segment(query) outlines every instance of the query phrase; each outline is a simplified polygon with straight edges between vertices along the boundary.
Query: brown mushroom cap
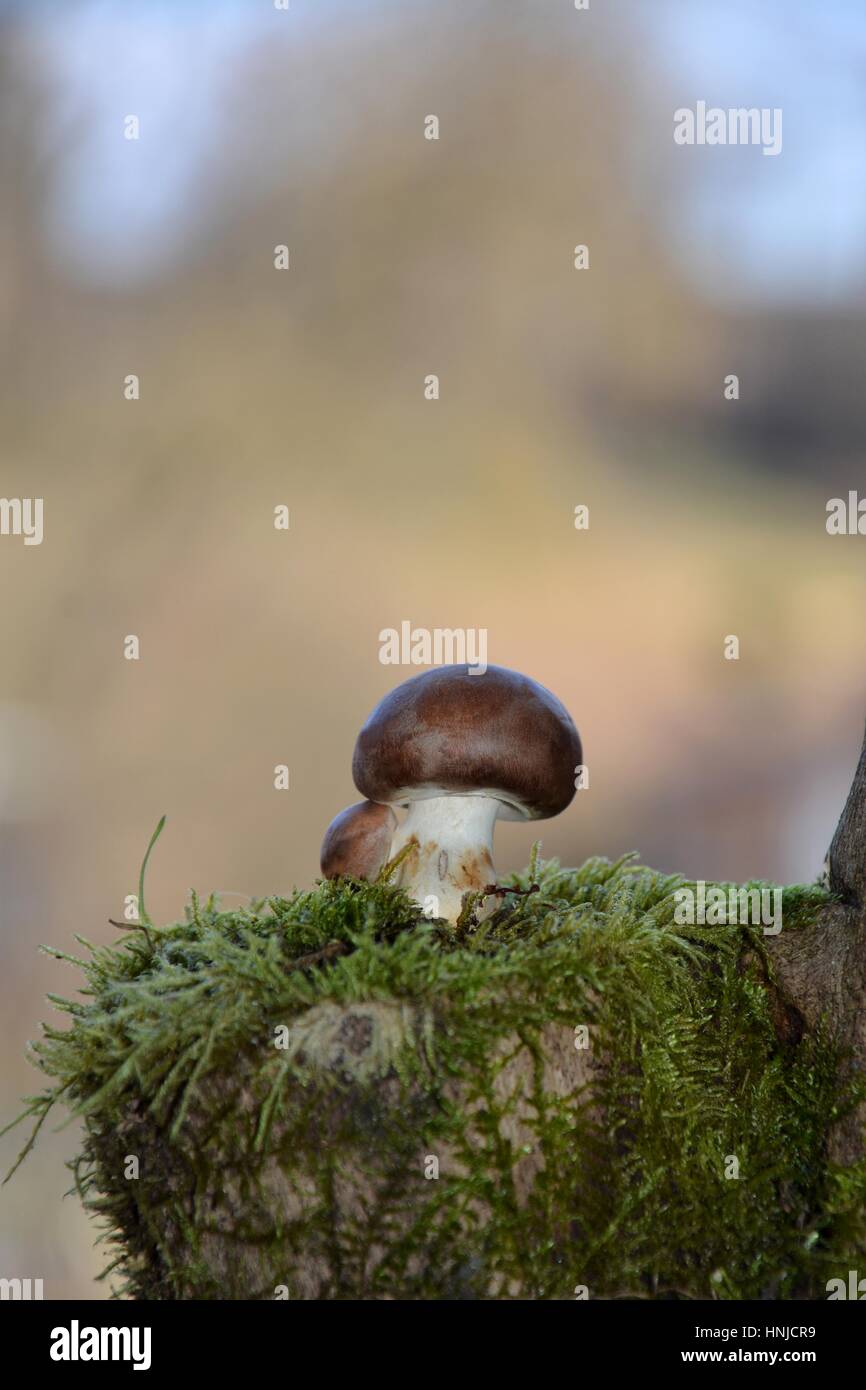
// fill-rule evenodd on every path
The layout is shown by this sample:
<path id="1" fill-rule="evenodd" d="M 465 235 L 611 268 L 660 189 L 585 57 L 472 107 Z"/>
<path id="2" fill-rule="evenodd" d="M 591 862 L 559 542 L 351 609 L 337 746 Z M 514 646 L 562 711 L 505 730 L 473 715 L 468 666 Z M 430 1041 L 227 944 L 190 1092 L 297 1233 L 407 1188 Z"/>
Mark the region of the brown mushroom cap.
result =
<path id="1" fill-rule="evenodd" d="M 486 794 L 505 803 L 504 819 L 540 819 L 557 815 L 571 802 L 575 791 L 575 768 L 583 762 L 580 738 L 568 711 L 550 691 L 524 675 L 492 665 L 482 674 L 470 675 L 467 664 L 432 669 L 399 685 L 376 706 L 358 736 L 353 759 L 353 778 L 360 792 L 377 802 L 396 804 L 442 795 Z"/>
<path id="2" fill-rule="evenodd" d="M 375 879 L 388 856 L 397 820 L 389 806 L 363 801 L 351 806 L 338 814 L 327 829 L 322 846 L 320 859 L 322 875 L 328 879 L 343 875 L 371 880 Z"/>

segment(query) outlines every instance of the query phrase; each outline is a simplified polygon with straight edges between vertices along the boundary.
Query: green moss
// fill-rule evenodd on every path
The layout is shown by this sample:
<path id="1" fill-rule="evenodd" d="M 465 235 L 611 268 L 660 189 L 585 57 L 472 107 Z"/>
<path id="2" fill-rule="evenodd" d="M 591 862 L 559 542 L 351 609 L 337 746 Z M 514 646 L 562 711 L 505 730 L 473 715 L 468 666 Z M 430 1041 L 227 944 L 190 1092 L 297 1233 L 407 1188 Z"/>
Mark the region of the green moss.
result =
<path id="1" fill-rule="evenodd" d="M 786 1046 L 776 1038 L 761 974 L 768 969 L 760 927 L 676 925 L 673 894 L 683 880 L 657 874 L 625 859 L 592 859 L 575 871 L 535 862 L 511 886 L 540 891 L 506 898 L 493 916 L 479 924 L 468 913 L 458 930 L 424 920 L 400 890 L 339 880 L 230 913 L 194 897 L 183 924 L 132 932 L 113 947 L 87 947 L 85 1002 L 55 1001 L 72 1016 L 69 1030 L 47 1029 L 34 1054 L 50 1085 L 28 1108 L 40 1122 L 59 1099 L 84 1118 L 84 1148 L 74 1167 L 78 1191 L 104 1227 L 120 1289 L 139 1297 L 271 1297 L 282 1284 L 292 1297 L 571 1297 L 579 1284 L 593 1297 L 825 1297 L 826 1280 L 863 1264 L 866 1165 L 837 1171 L 825 1159 L 827 1129 L 855 1096 L 837 1091 L 838 1057 L 821 1035 Z M 828 895 L 818 887 L 784 889 L 785 926 L 805 931 Z M 129 1155 L 139 1159 L 138 1178 L 124 1176 Z M 589 1049 L 575 1049 L 586 1026 Z"/>

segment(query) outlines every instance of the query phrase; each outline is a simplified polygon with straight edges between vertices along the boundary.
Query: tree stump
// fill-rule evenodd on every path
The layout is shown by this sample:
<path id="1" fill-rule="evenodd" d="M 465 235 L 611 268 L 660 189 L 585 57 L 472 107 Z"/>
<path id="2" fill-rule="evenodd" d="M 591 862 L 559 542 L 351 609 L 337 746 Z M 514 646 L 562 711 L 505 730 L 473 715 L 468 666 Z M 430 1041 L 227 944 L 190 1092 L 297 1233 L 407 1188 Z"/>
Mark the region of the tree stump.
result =
<path id="1" fill-rule="evenodd" d="M 79 1192 L 115 1246 L 114 1277 L 135 1298 L 815 1298 L 864 1256 L 866 996 L 866 744 L 819 883 L 783 890 L 783 930 L 773 937 L 752 923 L 681 925 L 674 906 L 683 881 L 622 860 L 592 859 L 576 871 L 534 862 L 491 916 L 457 925 L 426 921 L 412 902 L 390 884 L 340 880 L 231 913 L 194 898 L 183 923 L 131 932 L 116 946 L 91 948 L 86 1002 L 67 1002 L 72 1028 L 47 1029 L 34 1054 L 51 1084 L 27 1109 L 41 1121 L 60 1099 L 83 1116 L 85 1146 L 74 1166 Z"/>

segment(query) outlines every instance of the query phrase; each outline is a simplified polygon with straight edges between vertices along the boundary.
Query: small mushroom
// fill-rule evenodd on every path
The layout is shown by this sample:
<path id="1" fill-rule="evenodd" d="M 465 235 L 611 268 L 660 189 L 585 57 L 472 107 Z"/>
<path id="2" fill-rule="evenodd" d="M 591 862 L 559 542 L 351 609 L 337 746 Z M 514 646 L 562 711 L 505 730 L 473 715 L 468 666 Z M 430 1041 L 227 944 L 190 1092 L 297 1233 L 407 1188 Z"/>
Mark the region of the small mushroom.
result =
<path id="1" fill-rule="evenodd" d="M 528 677 L 493 665 L 483 674 L 471 674 L 467 665 L 452 665 L 428 671 L 401 684 L 376 706 L 358 736 L 353 759 L 353 778 L 359 790 L 377 804 L 408 807 L 408 814 L 393 836 L 388 859 L 411 847 L 393 877 L 430 915 L 456 922 L 465 892 L 484 890 L 497 882 L 491 852 L 495 820 L 543 819 L 557 815 L 569 805 L 575 793 L 575 770 L 582 761 L 581 741 L 569 713 L 552 693 Z"/>
<path id="2" fill-rule="evenodd" d="M 342 875 L 371 880 L 375 879 L 387 859 L 390 846 L 397 824 L 397 819 L 390 807 L 366 800 L 355 804 L 339 813 L 329 825 L 323 841 L 320 858 L 322 875 L 328 879 Z"/>

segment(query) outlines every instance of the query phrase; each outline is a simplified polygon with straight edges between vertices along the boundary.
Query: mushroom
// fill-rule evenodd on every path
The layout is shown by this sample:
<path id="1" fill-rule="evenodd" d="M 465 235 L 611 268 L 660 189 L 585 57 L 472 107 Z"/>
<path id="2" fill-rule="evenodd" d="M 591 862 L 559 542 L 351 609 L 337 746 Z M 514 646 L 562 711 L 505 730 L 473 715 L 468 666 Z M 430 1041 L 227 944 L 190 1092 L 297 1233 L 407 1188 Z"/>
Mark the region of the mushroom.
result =
<path id="1" fill-rule="evenodd" d="M 471 674 L 468 665 L 453 665 L 430 670 L 399 685 L 376 706 L 359 734 L 352 763 L 355 785 L 369 800 L 388 806 L 408 807 L 408 814 L 395 832 L 388 857 L 409 849 L 393 877 L 429 914 L 456 922 L 466 891 L 483 892 L 496 882 L 492 856 L 492 837 L 495 820 L 543 819 L 557 815 L 569 805 L 575 793 L 575 771 L 582 761 L 581 739 L 567 710 L 551 692 L 524 675 L 492 665 L 482 674 Z"/>
<path id="2" fill-rule="evenodd" d="M 390 807 L 362 800 L 339 813 L 330 824 L 325 834 L 320 855 L 321 870 L 324 877 L 330 879 L 342 874 L 373 881 L 387 859 L 392 838 L 398 822 Z"/>

